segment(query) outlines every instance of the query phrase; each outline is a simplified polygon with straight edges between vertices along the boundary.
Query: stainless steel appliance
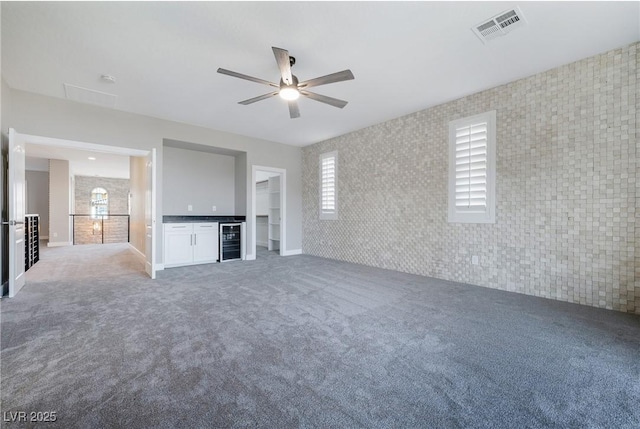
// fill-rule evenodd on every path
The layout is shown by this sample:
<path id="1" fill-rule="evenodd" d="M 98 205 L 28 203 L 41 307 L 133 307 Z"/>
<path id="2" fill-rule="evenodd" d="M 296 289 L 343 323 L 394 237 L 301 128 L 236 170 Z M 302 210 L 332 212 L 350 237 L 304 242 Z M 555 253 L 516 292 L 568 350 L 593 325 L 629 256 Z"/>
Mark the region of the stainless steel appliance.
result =
<path id="1" fill-rule="evenodd" d="M 220 248 L 220 262 L 225 262 L 235 260 L 242 260 L 246 259 L 245 240 L 246 222 L 236 222 L 234 223 L 220 223 L 219 226 Z"/>

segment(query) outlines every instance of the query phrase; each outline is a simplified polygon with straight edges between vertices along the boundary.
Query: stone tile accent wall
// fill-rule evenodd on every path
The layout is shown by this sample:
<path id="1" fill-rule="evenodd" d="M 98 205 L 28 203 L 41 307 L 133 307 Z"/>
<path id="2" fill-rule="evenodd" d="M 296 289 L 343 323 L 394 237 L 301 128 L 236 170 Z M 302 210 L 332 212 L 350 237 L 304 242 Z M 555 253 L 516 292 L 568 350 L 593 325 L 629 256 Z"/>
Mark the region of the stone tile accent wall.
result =
<path id="1" fill-rule="evenodd" d="M 637 126 L 640 122 L 638 50 L 637 43 L 473 95 L 303 148 L 303 253 L 576 303 L 640 314 L 640 222 Z M 447 218 L 448 121 L 496 109 L 497 113 L 497 143 L 496 224 L 448 224 Z M 338 150 L 339 221 L 318 220 L 319 154 Z M 479 265 L 471 265 L 471 255 L 479 255 Z"/>
<path id="2" fill-rule="evenodd" d="M 125 179 L 83 176 L 75 176 L 75 214 L 91 214 L 91 191 L 97 187 L 101 187 L 107 190 L 109 198 L 109 214 L 128 214 L 128 198 L 130 187 L 130 181 Z M 102 242 L 102 231 L 94 231 L 94 224 L 95 220 L 88 217 L 76 217 L 74 227 L 75 244 L 97 244 Z M 110 216 L 101 225 L 104 229 L 104 243 L 112 243 L 127 242 L 128 234 L 127 217 L 120 217 Z"/>

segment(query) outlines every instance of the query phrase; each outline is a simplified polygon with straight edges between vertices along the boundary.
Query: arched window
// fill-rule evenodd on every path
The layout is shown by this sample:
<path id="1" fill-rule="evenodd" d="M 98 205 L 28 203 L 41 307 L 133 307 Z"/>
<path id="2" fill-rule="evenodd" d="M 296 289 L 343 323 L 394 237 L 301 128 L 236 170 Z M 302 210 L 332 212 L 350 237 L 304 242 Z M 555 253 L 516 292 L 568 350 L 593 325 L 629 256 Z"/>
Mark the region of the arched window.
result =
<path id="1" fill-rule="evenodd" d="M 108 195 L 107 191 L 103 188 L 94 188 L 91 192 L 91 217 L 94 219 L 106 219 L 108 214 Z"/>

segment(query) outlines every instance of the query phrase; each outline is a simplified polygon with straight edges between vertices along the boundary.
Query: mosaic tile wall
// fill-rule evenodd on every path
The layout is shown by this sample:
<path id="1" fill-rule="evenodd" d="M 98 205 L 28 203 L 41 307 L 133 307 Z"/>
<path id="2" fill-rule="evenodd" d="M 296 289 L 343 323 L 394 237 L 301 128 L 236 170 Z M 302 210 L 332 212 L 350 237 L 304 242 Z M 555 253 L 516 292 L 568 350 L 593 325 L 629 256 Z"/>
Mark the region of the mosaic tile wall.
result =
<path id="1" fill-rule="evenodd" d="M 638 50 L 638 43 L 473 95 L 303 148 L 303 253 L 587 305 L 640 314 L 640 225 L 638 155 L 640 149 L 637 126 L 640 122 Z M 495 109 L 497 113 L 497 145 L 496 224 L 451 224 L 447 222 L 447 134 L 449 121 Z M 318 220 L 318 158 L 321 153 L 338 150 L 339 221 Z M 472 255 L 479 256 L 479 265 L 471 265 Z"/>

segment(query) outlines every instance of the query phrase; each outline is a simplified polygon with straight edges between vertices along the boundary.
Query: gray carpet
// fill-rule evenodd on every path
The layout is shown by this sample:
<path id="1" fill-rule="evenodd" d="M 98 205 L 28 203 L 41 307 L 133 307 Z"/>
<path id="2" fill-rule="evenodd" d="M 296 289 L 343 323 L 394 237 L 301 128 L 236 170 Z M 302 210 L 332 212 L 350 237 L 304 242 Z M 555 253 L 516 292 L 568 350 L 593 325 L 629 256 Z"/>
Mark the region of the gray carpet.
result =
<path id="1" fill-rule="evenodd" d="M 640 427 L 640 317 L 307 256 L 281 257 L 261 251 L 257 260 L 164 270 L 155 282 L 146 278 L 133 254 L 121 244 L 45 249 L 41 261 L 28 272 L 28 284 L 16 298 L 2 300 L 1 375 L 3 421 L 16 411 L 57 411 L 57 421 L 37 427 L 86 428 L 297 428 L 439 428 Z M 36 427 L 30 424 L 4 422 L 4 427 Z"/>

